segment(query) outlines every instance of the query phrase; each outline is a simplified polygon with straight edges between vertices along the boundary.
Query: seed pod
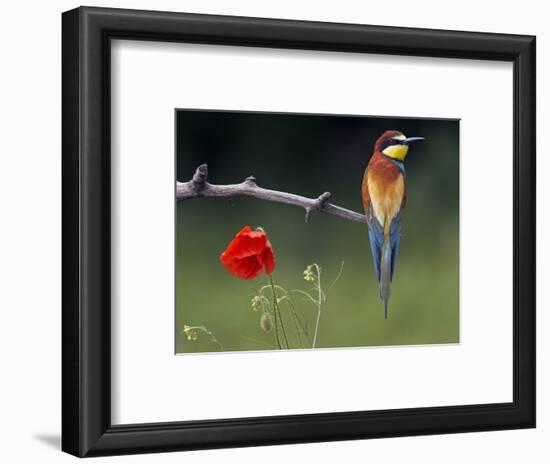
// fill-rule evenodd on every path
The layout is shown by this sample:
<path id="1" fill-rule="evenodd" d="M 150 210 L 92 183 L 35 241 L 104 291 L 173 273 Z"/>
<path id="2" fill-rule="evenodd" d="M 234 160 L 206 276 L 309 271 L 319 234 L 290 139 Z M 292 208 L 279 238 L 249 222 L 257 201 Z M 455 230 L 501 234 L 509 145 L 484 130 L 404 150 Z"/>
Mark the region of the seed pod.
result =
<path id="1" fill-rule="evenodd" d="M 261 317 L 260 320 L 260 325 L 263 331 L 267 333 L 269 333 L 272 329 L 272 321 L 270 316 L 268 313 L 264 312 Z"/>

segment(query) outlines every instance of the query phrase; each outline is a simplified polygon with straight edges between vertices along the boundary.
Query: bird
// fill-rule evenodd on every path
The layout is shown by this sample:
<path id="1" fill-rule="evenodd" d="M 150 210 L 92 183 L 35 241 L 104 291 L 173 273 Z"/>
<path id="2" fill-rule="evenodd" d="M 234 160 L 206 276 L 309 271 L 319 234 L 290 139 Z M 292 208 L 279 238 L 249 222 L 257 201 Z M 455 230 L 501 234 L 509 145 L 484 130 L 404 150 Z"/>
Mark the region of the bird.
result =
<path id="1" fill-rule="evenodd" d="M 374 146 L 374 151 L 364 172 L 362 184 L 362 200 L 367 222 L 370 244 L 374 267 L 379 284 L 379 294 L 384 306 L 384 319 L 388 319 L 388 304 L 391 294 L 391 284 L 395 270 L 401 235 L 401 213 L 407 204 L 406 183 L 406 176 L 404 162 L 412 143 L 426 139 L 422 137 L 406 137 L 402 132 L 395 130 L 386 130 L 377 139 Z"/>

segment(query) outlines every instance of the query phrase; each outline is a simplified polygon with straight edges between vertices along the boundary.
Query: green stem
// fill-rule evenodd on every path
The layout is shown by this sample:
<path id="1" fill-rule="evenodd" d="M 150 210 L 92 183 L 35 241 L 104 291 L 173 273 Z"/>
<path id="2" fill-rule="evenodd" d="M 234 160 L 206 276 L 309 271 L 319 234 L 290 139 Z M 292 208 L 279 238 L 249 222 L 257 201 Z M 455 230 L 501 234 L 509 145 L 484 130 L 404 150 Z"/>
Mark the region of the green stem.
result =
<path id="1" fill-rule="evenodd" d="M 289 303 L 289 313 L 291 318 L 294 323 L 295 328 L 297 337 L 297 340 L 300 348 L 303 348 L 303 343 L 301 338 L 300 329 L 297 321 L 296 320 L 292 311 L 292 309 Z"/>
<path id="2" fill-rule="evenodd" d="M 279 349 L 282 349 L 281 341 L 280 340 L 278 326 L 277 311 L 275 307 L 275 302 L 274 304 L 273 312 L 274 318 L 275 332 L 275 336 L 277 344 Z"/>
<path id="3" fill-rule="evenodd" d="M 304 343 L 300 332 L 304 331 L 303 332 L 307 339 L 308 343 L 310 342 L 309 337 L 298 316 L 295 310 L 294 305 L 290 299 L 291 298 L 287 299 L 291 315 L 295 323 L 297 332 L 298 338 L 301 348 L 304 348 Z"/>
<path id="4" fill-rule="evenodd" d="M 289 344 L 285 329 L 283 320 L 279 307 L 275 290 L 275 286 L 271 275 L 268 276 L 272 291 L 273 296 L 274 308 L 275 308 L 274 313 L 279 315 L 278 316 L 281 324 L 281 327 L 283 335 L 287 348 L 287 349 L 290 348 L 290 344 Z M 277 328 L 276 318 L 275 316 L 275 324 Z"/>
<path id="5" fill-rule="evenodd" d="M 319 266 L 317 264 L 313 264 L 317 272 L 317 279 L 318 301 L 317 300 L 318 311 L 313 339 L 312 348 L 315 348 L 317 339 L 318 332 L 320 321 L 321 314 L 322 294 L 320 277 L 321 273 Z"/>

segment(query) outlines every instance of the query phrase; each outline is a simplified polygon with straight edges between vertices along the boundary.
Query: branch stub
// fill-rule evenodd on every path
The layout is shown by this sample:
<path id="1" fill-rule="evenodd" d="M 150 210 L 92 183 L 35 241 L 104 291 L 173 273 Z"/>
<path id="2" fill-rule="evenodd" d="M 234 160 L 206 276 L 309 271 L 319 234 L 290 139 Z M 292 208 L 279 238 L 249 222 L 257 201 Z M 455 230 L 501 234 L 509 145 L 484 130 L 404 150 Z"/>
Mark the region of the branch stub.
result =
<path id="1" fill-rule="evenodd" d="M 249 176 L 245 179 L 245 183 L 252 186 L 257 186 L 256 179 L 256 177 L 252 175 L 250 176 Z"/>
<path id="2" fill-rule="evenodd" d="M 316 202 L 316 206 L 318 210 L 321 210 L 326 204 L 330 198 L 331 197 L 331 193 L 329 192 L 325 192 L 317 198 Z"/>
<path id="3" fill-rule="evenodd" d="M 196 169 L 195 173 L 192 178 L 194 190 L 198 192 L 202 191 L 205 187 L 207 182 L 208 174 L 208 168 L 207 164 L 202 164 Z"/>

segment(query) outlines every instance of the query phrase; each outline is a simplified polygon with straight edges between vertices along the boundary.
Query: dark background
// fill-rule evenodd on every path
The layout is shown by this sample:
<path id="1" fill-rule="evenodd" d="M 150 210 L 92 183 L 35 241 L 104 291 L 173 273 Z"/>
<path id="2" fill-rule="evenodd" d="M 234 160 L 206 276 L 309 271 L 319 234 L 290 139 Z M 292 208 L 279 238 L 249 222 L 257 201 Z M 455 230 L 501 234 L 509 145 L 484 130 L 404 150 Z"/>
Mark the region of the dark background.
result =
<path id="1" fill-rule="evenodd" d="M 459 121 L 449 120 L 180 110 L 176 112 L 177 178 L 180 182 L 189 180 L 199 164 L 208 163 L 210 183 L 239 183 L 252 174 L 260 186 L 312 197 L 330 190 L 334 204 L 362 213 L 361 181 L 376 139 L 386 129 L 400 130 L 408 136 L 427 137 L 410 149 L 406 162 L 408 203 L 402 219 L 402 239 L 389 308 L 389 320 L 384 319 L 371 257 L 366 226 L 321 213 L 312 213 L 309 223 L 304 223 L 304 212 L 301 208 L 246 198 L 225 199 L 201 198 L 177 203 L 176 312 L 176 352 L 209 351 L 219 349 L 204 336 L 192 342 L 180 333 L 184 325 L 204 325 L 212 331 L 226 350 L 249 350 L 268 349 L 273 342 L 272 335 L 263 333 L 258 323 L 259 315 L 251 310 L 250 301 L 256 289 L 265 284 L 265 275 L 249 282 L 230 276 L 217 259 L 237 231 L 247 224 L 253 227 L 261 226 L 268 232 L 276 254 L 277 267 L 273 275 L 276 282 L 287 288 L 308 289 L 301 275 L 307 264 L 317 262 L 322 268 L 322 277 L 328 285 L 336 275 L 342 261 L 346 262 L 341 278 L 329 293 L 320 324 L 318 347 L 451 343 L 459 340 Z M 316 313 L 315 308 L 304 303 L 299 309 L 312 327 Z"/>

